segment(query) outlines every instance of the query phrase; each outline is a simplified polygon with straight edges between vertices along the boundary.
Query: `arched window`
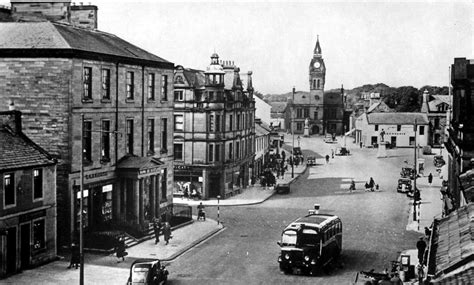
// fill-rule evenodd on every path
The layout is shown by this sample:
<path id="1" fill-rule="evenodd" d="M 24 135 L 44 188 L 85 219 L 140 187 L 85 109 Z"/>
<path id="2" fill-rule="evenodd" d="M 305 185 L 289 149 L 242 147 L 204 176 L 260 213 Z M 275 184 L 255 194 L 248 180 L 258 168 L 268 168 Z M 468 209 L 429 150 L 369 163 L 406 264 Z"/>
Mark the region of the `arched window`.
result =
<path id="1" fill-rule="evenodd" d="M 313 79 L 313 88 L 316 88 L 316 79 Z"/>
<path id="2" fill-rule="evenodd" d="M 320 81 L 318 78 L 317 83 L 317 87 L 319 90 L 320 86 Z"/>

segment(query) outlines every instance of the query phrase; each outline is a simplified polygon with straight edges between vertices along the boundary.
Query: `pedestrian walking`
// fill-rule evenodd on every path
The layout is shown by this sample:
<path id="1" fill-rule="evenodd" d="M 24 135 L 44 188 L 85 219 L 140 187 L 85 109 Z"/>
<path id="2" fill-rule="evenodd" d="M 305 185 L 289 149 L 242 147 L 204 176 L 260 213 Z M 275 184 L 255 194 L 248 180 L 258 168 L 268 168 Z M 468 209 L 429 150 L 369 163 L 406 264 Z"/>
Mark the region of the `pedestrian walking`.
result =
<path id="1" fill-rule="evenodd" d="M 117 263 L 119 263 L 121 258 L 122 262 L 123 261 L 125 260 L 125 256 L 129 254 L 125 251 L 126 246 L 125 245 L 125 241 L 123 236 L 121 236 L 117 241 L 116 248 L 115 248 L 117 260 Z"/>
<path id="2" fill-rule="evenodd" d="M 168 244 L 170 239 L 172 238 L 171 233 L 171 227 L 169 223 L 167 222 L 164 223 L 163 231 L 164 239 L 166 243 L 166 245 Z"/>
<path id="3" fill-rule="evenodd" d="M 370 189 L 370 191 L 372 191 L 373 193 L 374 189 L 375 183 L 372 177 L 371 176 L 368 184 Z"/>
<path id="4" fill-rule="evenodd" d="M 328 165 L 329 161 L 329 157 L 330 159 L 329 155 L 326 155 L 325 159 L 326 157 L 326 162 Z"/>
<path id="5" fill-rule="evenodd" d="M 428 182 L 431 186 L 433 180 L 433 176 L 431 172 L 428 176 Z"/>
<path id="6" fill-rule="evenodd" d="M 360 146 L 361 149 L 363 146 L 363 144 L 361 140 L 359 144 Z"/>
<path id="7" fill-rule="evenodd" d="M 153 228 L 155 236 L 155 244 L 159 243 L 159 236 L 161 229 L 161 220 L 158 218 L 154 220 L 153 224 Z"/>
<path id="8" fill-rule="evenodd" d="M 416 246 L 418 250 L 418 259 L 420 264 L 423 264 L 423 259 L 425 251 L 427 246 L 425 240 L 424 242 L 424 237 L 420 237 L 418 242 L 417 242 Z"/>
<path id="9" fill-rule="evenodd" d="M 332 159 L 334 159 L 334 149 L 331 149 Z"/>
<path id="10" fill-rule="evenodd" d="M 69 269 L 73 267 L 76 269 L 79 267 L 80 263 L 80 250 L 78 246 L 74 243 L 72 243 L 71 246 L 71 254 L 70 263 L 68 267 L 67 268 Z"/>

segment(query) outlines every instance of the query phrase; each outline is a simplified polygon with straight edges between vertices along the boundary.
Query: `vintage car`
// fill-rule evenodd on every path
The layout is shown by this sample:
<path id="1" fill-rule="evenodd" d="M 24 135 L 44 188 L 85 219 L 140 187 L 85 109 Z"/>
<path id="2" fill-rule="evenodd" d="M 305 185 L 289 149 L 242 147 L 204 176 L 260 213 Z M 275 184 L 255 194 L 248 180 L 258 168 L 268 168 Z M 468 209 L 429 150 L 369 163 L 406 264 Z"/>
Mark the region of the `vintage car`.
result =
<path id="1" fill-rule="evenodd" d="M 326 134 L 325 138 L 322 140 L 326 143 L 337 143 L 337 139 L 333 136 L 330 134 Z"/>
<path id="2" fill-rule="evenodd" d="M 403 178 L 407 178 L 414 179 L 415 175 L 415 169 L 414 169 L 410 167 L 403 167 L 401 172 L 400 173 L 401 177 Z"/>
<path id="3" fill-rule="evenodd" d="M 275 186 L 275 190 L 277 194 L 286 194 L 290 193 L 290 184 L 288 183 L 279 183 Z"/>
<path id="4" fill-rule="evenodd" d="M 308 166 L 312 166 L 316 165 L 316 157 L 314 156 L 308 156 L 307 159 L 307 164 Z"/>
<path id="5" fill-rule="evenodd" d="M 126 285 L 133 285 L 137 284 L 152 285 L 166 284 L 168 277 L 168 272 L 164 265 L 157 259 L 138 259 L 133 262 L 130 268 L 130 274 Z"/>
<path id="6" fill-rule="evenodd" d="M 338 147 L 337 149 L 336 147 L 335 155 L 342 156 L 350 155 L 350 151 L 345 147 Z"/>
<path id="7" fill-rule="evenodd" d="M 294 156 L 298 156 L 302 155 L 302 152 L 300 147 L 294 147 L 293 150 L 293 154 Z"/>
<path id="8" fill-rule="evenodd" d="M 439 168 L 445 165 L 445 160 L 444 160 L 442 155 L 435 155 L 433 159 L 434 166 L 438 168 Z"/>
<path id="9" fill-rule="evenodd" d="M 412 188 L 412 184 L 411 179 L 407 178 L 400 178 L 398 181 L 397 192 L 404 193 L 411 192 Z"/>

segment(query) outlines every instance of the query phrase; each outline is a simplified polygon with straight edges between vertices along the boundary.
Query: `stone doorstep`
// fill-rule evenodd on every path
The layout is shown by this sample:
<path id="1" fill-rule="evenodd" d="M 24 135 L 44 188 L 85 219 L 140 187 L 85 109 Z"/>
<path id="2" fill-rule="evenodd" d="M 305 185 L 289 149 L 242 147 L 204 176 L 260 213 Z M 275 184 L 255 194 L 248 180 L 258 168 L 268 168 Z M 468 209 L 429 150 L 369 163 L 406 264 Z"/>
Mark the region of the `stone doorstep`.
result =
<path id="1" fill-rule="evenodd" d="M 143 237 L 138 239 L 135 238 L 125 233 L 125 244 L 126 248 L 129 248 L 143 242 L 154 238 L 154 232 L 153 227 L 149 227 L 148 233 Z M 114 248 L 108 249 L 100 249 L 88 248 L 84 248 L 84 252 L 94 253 L 105 254 L 111 254 L 115 252 Z M 174 230 L 191 224 L 194 223 L 194 219 L 189 221 L 175 226 L 171 228 L 172 232 Z M 67 247 L 63 247 L 63 248 L 68 249 Z"/>

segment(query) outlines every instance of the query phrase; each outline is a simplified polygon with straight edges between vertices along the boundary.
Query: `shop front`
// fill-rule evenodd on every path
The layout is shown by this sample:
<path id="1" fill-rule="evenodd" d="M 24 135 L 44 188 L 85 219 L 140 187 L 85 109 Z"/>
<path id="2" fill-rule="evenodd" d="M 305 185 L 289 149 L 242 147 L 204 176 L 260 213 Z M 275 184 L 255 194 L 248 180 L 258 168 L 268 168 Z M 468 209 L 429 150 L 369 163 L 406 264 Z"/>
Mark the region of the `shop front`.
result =
<path id="1" fill-rule="evenodd" d="M 179 197 L 200 199 L 207 198 L 207 196 L 204 192 L 203 183 L 204 179 L 203 170 L 190 167 L 190 166 L 179 165 L 175 165 L 173 194 L 174 197 Z"/>

